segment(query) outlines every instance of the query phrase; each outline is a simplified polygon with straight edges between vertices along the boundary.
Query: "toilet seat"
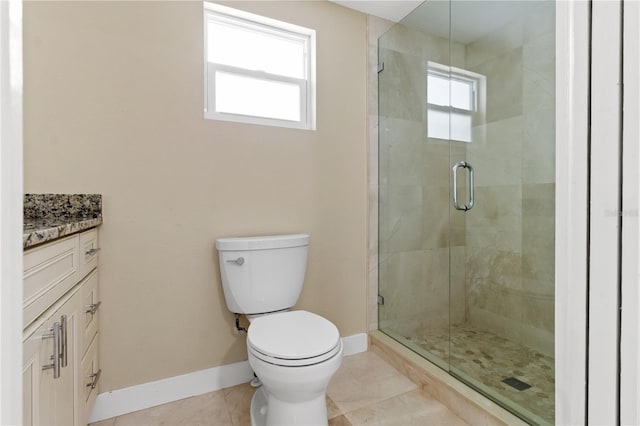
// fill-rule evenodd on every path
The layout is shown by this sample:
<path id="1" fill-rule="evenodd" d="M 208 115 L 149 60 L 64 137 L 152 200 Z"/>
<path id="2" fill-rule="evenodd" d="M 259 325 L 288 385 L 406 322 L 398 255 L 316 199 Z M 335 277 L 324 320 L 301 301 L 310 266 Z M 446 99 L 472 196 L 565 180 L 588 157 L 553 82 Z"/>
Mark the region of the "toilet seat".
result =
<path id="1" fill-rule="evenodd" d="M 342 344 L 338 331 L 334 324 L 320 316 L 304 310 L 278 313 L 257 318 L 250 324 L 247 340 L 248 349 L 255 357 L 271 364 L 283 366 L 306 366 L 320 363 L 329 359 L 341 352 Z"/>
<path id="2" fill-rule="evenodd" d="M 268 355 L 263 354 L 251 347 L 248 348 L 249 352 L 256 358 L 264 362 L 278 366 L 289 367 L 301 367 L 319 364 L 332 358 L 341 352 L 342 348 L 342 342 L 340 341 L 333 349 L 318 357 L 298 359 L 288 359 L 266 356 Z"/>

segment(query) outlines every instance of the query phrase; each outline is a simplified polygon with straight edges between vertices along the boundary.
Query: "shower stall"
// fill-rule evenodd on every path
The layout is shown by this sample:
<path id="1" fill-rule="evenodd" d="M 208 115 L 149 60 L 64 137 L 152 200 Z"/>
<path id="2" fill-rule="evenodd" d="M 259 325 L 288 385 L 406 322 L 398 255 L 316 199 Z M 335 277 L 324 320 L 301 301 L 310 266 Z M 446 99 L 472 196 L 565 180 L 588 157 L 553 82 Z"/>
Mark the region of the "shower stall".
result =
<path id="1" fill-rule="evenodd" d="M 555 1 L 427 0 L 378 39 L 379 183 L 378 215 L 379 255 L 379 329 L 528 422 L 536 424 L 554 424 L 554 291 L 555 193 Z"/>

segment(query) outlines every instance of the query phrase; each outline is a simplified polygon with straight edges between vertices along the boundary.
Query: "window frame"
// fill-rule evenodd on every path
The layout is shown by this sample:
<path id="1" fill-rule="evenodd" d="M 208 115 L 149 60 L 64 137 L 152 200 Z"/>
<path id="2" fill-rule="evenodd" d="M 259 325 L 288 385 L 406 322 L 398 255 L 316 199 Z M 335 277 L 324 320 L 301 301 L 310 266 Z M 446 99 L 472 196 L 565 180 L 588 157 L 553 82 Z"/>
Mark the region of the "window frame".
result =
<path id="1" fill-rule="evenodd" d="M 205 1 L 203 10 L 204 34 L 204 74 L 205 78 L 204 109 L 204 118 L 209 119 L 290 128 L 315 130 L 315 101 L 316 97 L 315 70 L 315 30 L 306 28 L 296 25 Z M 304 43 L 304 78 L 297 78 L 218 63 L 208 61 L 208 25 L 210 21 L 214 21 L 240 28 L 245 28 L 267 35 L 280 37 Z M 284 83 L 299 87 L 300 95 L 300 120 L 290 120 L 260 116 L 216 111 L 216 87 L 215 80 L 217 71 L 243 77 L 277 83 Z"/>
<path id="2" fill-rule="evenodd" d="M 428 61 L 427 66 L 427 93 L 426 97 L 427 115 L 427 138 L 445 140 L 457 142 L 470 143 L 474 142 L 474 127 L 481 123 L 484 119 L 484 112 L 486 79 L 483 75 L 459 68 L 447 66 L 434 62 Z M 429 86 L 428 81 L 428 76 L 434 76 L 446 79 L 450 81 L 459 81 L 469 84 L 470 98 L 470 109 L 466 109 L 452 106 L 451 98 L 448 105 L 441 105 L 429 102 L 428 97 Z M 449 139 L 444 139 L 430 136 L 428 127 L 430 110 L 434 110 L 447 113 L 450 118 L 452 113 L 463 115 L 469 117 L 471 125 L 470 132 L 470 140 L 455 139 L 451 138 L 451 120 L 449 120 Z"/>

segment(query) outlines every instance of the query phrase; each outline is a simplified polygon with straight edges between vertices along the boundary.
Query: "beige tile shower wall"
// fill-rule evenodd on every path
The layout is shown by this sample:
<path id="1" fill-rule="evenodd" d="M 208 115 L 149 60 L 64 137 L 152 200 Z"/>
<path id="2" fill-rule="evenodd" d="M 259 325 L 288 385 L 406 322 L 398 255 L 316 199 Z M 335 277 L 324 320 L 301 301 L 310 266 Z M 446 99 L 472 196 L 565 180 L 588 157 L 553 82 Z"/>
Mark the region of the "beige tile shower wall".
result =
<path id="1" fill-rule="evenodd" d="M 25 135 L 25 188 L 26 192 L 103 193 L 105 222 L 101 229 L 102 367 L 101 392 L 108 391 L 246 359 L 245 338 L 233 335 L 233 315 L 227 310 L 220 284 L 214 238 L 224 236 L 306 232 L 312 235 L 306 282 L 298 307 L 316 312 L 334 321 L 343 336 L 366 332 L 367 202 L 366 16 L 325 1 L 229 2 L 236 7 L 317 30 L 317 131 L 306 131 L 205 120 L 203 116 L 203 77 L 202 2 L 190 1 L 28 2 L 24 3 Z"/>
<path id="2" fill-rule="evenodd" d="M 526 344 L 550 355 L 554 354 L 555 248 L 555 56 L 549 53 L 555 51 L 555 6 L 543 3 L 525 22 L 526 28 L 523 50 L 523 128 L 524 138 L 522 164 L 523 178 L 522 283 L 527 301 L 523 314 L 523 338 Z"/>
<path id="3" fill-rule="evenodd" d="M 380 119 L 379 126 L 379 247 L 380 251 L 379 266 L 380 293 L 385 297 L 385 305 L 380 312 L 380 326 L 407 335 L 422 327 L 437 327 L 464 320 L 465 309 L 464 274 L 458 273 L 464 270 L 464 218 L 456 217 L 449 219 L 449 202 L 450 150 L 460 159 L 465 159 L 465 146 L 450 146 L 448 142 L 426 138 L 426 81 L 428 60 L 447 65 L 451 59 L 448 40 L 401 26 L 397 24 L 385 34 L 379 45 L 380 62 L 384 62 L 384 71 L 379 74 Z M 454 43 L 451 50 L 452 61 L 459 67 L 464 59 L 464 46 Z M 456 273 L 452 274 L 450 293 L 450 260 Z"/>
<path id="4" fill-rule="evenodd" d="M 466 217 L 466 246 L 467 318 L 475 325 L 505 336 L 547 354 L 553 354 L 554 259 L 555 95 L 555 63 L 552 53 L 555 49 L 553 8 L 549 2 L 542 2 L 526 16 L 467 45 L 467 68 L 487 77 L 486 139 L 470 145 L 466 155 L 476 170 L 476 206 Z"/>

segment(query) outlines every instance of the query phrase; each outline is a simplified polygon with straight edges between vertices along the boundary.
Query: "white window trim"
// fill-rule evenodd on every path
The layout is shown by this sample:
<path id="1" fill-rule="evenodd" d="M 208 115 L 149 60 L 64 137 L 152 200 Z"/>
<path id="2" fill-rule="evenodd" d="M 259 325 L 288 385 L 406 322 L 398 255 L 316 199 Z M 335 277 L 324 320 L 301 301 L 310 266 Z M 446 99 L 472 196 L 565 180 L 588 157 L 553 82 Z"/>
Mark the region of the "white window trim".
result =
<path id="1" fill-rule="evenodd" d="M 280 127 L 316 130 L 316 66 L 315 62 L 316 40 L 315 31 L 297 25 L 204 1 L 204 71 L 205 75 L 204 112 L 205 118 L 210 119 Z M 295 39 L 301 39 L 305 41 L 306 69 L 304 79 L 299 79 L 215 63 L 207 62 L 207 25 L 210 19 L 231 23 L 237 25 L 244 21 L 253 28 L 257 26 L 265 31 Z M 224 71 L 232 74 L 276 82 L 283 82 L 300 86 L 300 121 L 296 121 L 239 114 L 215 112 L 215 85 L 209 83 L 214 81 L 216 71 Z"/>
<path id="2" fill-rule="evenodd" d="M 449 141 L 468 143 L 474 143 L 477 139 L 484 140 L 484 136 L 482 131 L 477 131 L 477 126 L 484 124 L 486 97 L 486 76 L 471 71 L 459 68 L 445 65 L 430 61 L 427 61 L 427 75 L 433 75 L 442 76 L 452 80 L 457 80 L 467 82 L 471 82 L 472 91 L 471 96 L 472 104 L 470 109 L 457 108 L 450 105 L 441 105 L 428 102 L 427 96 L 427 121 L 428 119 L 428 110 L 433 109 L 449 113 L 453 112 L 458 114 L 470 116 L 472 124 L 471 133 L 471 141 L 455 139 L 445 139 Z M 427 127 L 427 137 L 433 139 L 442 139 L 429 136 Z"/>

